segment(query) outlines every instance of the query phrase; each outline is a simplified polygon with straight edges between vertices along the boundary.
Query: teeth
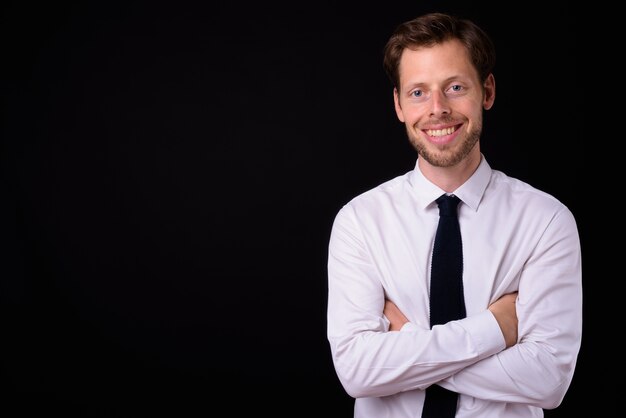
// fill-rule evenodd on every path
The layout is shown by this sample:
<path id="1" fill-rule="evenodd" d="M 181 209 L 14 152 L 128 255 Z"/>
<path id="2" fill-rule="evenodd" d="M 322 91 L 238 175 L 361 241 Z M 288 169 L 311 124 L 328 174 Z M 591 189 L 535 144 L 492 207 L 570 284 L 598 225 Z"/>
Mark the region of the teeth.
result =
<path id="1" fill-rule="evenodd" d="M 436 130 L 427 130 L 426 133 L 430 136 L 437 137 L 451 134 L 455 131 L 455 127 L 450 127 L 448 128 Z"/>

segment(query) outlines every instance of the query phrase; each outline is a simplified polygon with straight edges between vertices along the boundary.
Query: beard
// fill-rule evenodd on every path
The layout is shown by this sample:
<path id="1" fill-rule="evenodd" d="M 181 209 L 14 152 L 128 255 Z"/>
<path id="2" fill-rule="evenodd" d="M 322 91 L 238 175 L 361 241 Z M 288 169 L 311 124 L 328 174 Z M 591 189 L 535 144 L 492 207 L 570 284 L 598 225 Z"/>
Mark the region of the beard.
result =
<path id="1" fill-rule="evenodd" d="M 467 133 L 463 138 L 459 138 L 462 142 L 459 144 L 455 144 L 454 148 L 448 147 L 441 149 L 433 146 L 422 138 L 413 134 L 413 133 L 407 126 L 406 130 L 408 138 L 411 144 L 421 157 L 433 166 L 440 167 L 450 167 L 455 165 L 465 159 L 478 142 L 480 138 L 482 129 L 482 122 L 479 121 L 472 130 Z"/>

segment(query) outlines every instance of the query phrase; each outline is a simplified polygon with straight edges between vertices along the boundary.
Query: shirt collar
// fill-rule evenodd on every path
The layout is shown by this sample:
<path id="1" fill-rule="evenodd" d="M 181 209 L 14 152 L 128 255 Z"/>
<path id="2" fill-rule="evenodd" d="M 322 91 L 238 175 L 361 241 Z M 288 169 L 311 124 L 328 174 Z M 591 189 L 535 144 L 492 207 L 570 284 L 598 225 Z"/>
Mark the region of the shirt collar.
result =
<path id="1" fill-rule="evenodd" d="M 492 170 L 483 155 L 481 153 L 481 161 L 477 169 L 467 181 L 453 192 L 457 196 L 461 199 L 461 201 L 475 211 L 478 209 L 479 204 L 491 178 Z M 423 209 L 432 204 L 440 196 L 446 192 L 431 182 L 424 176 L 416 161 L 415 168 L 410 178 L 411 184 Z"/>

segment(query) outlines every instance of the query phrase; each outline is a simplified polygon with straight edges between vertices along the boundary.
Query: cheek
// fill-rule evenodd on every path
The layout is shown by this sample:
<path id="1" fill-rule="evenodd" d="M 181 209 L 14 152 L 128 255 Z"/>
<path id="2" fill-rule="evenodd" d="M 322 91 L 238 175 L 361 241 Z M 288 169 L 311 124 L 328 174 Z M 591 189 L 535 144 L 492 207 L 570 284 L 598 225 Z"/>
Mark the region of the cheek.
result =
<path id="1" fill-rule="evenodd" d="M 420 119 L 424 118 L 424 111 L 418 107 L 414 106 L 404 106 L 402 109 L 402 114 L 403 118 L 402 121 L 410 125 L 416 124 Z"/>
<path id="2" fill-rule="evenodd" d="M 456 114 L 465 116 L 469 120 L 474 120 L 482 118 L 482 114 L 483 110 L 482 102 L 473 100 L 472 101 L 463 103 L 459 103 L 457 107 L 453 108 Z"/>

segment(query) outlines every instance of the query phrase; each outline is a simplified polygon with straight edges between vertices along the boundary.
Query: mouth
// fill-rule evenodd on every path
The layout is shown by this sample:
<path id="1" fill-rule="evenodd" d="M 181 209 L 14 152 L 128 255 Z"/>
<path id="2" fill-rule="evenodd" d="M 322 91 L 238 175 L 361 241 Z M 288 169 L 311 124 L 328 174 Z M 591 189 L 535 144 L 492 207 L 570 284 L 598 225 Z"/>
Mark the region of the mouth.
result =
<path id="1" fill-rule="evenodd" d="M 428 129 L 423 131 L 429 136 L 432 137 L 440 137 L 448 135 L 450 135 L 456 131 L 457 127 L 455 126 L 451 126 L 453 127 L 449 127 L 440 129 Z"/>
<path id="2" fill-rule="evenodd" d="M 458 132 L 457 132 L 461 125 L 456 125 L 435 129 L 424 129 L 423 131 L 431 142 L 442 145 L 447 144 L 453 141 L 456 137 Z"/>

